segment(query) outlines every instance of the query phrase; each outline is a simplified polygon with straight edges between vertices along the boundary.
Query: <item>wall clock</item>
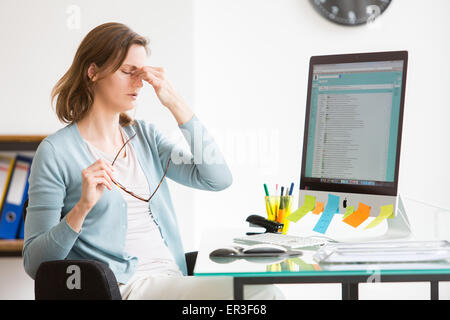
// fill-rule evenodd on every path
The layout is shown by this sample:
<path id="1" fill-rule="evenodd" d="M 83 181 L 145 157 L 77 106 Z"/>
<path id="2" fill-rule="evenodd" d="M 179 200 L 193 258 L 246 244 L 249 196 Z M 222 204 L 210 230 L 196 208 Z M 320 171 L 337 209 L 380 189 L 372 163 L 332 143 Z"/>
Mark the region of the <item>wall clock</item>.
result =
<path id="1" fill-rule="evenodd" d="M 360 25 L 372 22 L 380 15 L 384 12 L 391 2 L 391 0 L 310 0 L 311 3 L 320 14 L 331 21 L 342 25 L 353 26 Z"/>

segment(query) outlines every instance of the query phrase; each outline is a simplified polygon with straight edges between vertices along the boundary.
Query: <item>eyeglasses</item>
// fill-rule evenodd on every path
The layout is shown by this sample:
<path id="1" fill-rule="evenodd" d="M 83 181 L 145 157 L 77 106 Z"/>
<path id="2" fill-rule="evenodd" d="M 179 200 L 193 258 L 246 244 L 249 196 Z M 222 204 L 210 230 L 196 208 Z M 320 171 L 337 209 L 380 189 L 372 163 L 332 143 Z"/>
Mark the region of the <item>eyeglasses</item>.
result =
<path id="1" fill-rule="evenodd" d="M 167 173 L 169 167 L 170 161 L 170 156 L 166 166 L 164 174 L 155 190 L 154 191 L 148 199 L 142 197 L 130 191 L 125 187 L 121 184 L 113 179 L 111 179 L 114 184 L 120 188 L 125 192 L 138 199 L 142 201 L 149 202 L 159 188 L 165 177 Z M 115 157 L 111 165 L 113 166 L 117 158 L 122 150 L 126 145 L 132 139 L 136 136 L 136 132 L 132 137 L 127 140 L 121 148 Z"/>

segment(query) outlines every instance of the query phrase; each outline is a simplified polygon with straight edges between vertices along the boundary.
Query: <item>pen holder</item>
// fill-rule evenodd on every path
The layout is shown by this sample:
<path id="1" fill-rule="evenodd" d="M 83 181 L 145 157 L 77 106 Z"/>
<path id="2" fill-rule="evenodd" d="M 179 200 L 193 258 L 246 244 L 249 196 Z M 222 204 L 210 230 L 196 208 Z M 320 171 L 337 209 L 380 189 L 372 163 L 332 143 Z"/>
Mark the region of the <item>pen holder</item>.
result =
<path id="1" fill-rule="evenodd" d="M 286 235 L 289 225 L 289 220 L 286 220 L 286 218 L 291 212 L 293 197 L 291 196 L 266 196 L 265 199 L 266 209 L 268 220 L 283 223 L 282 233 Z"/>

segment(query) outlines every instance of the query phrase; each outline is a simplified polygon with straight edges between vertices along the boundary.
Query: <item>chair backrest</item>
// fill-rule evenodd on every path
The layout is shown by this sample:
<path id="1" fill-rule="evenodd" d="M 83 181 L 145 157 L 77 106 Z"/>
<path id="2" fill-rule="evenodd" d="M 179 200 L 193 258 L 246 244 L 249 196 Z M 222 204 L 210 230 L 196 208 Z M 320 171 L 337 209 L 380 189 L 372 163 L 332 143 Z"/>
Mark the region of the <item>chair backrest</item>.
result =
<path id="1" fill-rule="evenodd" d="M 22 213 L 24 221 L 25 221 L 27 211 L 28 201 L 28 197 L 24 203 L 23 209 Z"/>
<path id="2" fill-rule="evenodd" d="M 121 294 L 115 277 L 113 273 L 106 264 L 92 260 L 56 260 L 41 263 L 37 271 L 35 279 L 35 300 L 121 300 Z M 24 204 L 22 213 L 25 221 L 28 203 L 28 198 Z"/>
<path id="3" fill-rule="evenodd" d="M 35 300 L 122 300 L 117 281 L 112 271 L 104 264 L 100 262 L 92 260 L 59 260 L 43 262 L 38 268 L 35 280 Z"/>

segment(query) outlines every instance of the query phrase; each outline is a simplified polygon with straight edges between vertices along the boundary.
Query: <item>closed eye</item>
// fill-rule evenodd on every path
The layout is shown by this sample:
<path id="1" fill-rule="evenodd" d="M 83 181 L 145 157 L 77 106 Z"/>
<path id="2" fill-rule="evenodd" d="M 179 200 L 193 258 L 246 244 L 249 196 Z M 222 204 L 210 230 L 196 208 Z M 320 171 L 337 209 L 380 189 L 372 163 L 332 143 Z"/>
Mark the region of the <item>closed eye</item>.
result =
<path id="1" fill-rule="evenodd" d="M 122 71 L 123 73 L 129 75 L 133 73 L 129 72 Z"/>

